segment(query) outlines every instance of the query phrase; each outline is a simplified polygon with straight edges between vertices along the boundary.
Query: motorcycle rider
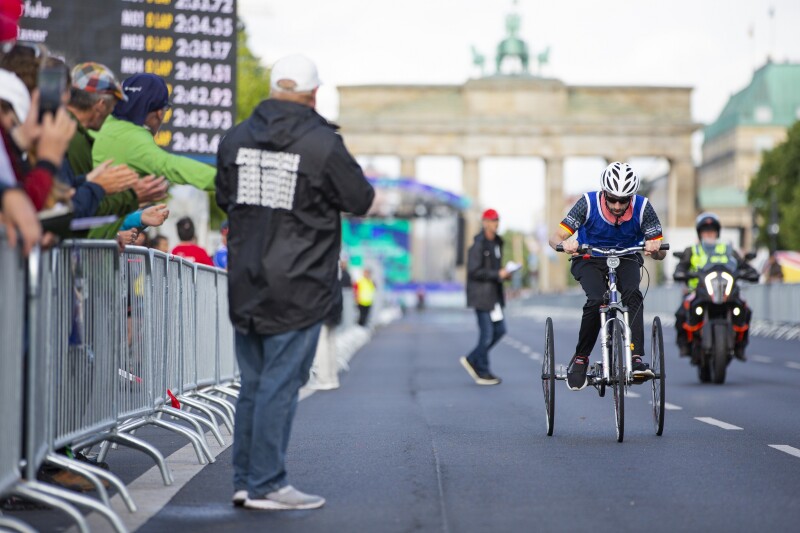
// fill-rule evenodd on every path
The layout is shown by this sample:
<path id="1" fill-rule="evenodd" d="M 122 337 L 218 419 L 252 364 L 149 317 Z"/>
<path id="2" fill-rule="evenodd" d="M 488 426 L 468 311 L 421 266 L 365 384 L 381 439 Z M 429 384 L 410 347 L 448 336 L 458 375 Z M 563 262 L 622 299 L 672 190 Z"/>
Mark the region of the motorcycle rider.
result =
<path id="1" fill-rule="evenodd" d="M 755 269 L 740 257 L 730 244 L 720 241 L 721 224 L 718 216 L 710 212 L 704 212 L 697 217 L 695 224 L 699 242 L 685 249 L 675 270 L 673 277 L 674 281 L 686 281 L 688 288 L 683 301 L 675 314 L 676 322 L 677 342 L 681 356 L 690 356 L 689 330 L 694 330 L 694 325 L 687 325 L 687 314 L 695 297 L 695 290 L 698 284 L 698 278 L 689 276 L 700 271 L 707 263 L 728 265 L 735 274 L 736 278 L 757 282 L 760 275 Z M 752 312 L 745 302 L 739 298 L 742 311 L 738 316 L 733 315 L 733 323 L 736 339 L 734 350 L 735 357 L 742 361 L 746 361 L 745 348 L 748 343 L 748 332 Z"/>

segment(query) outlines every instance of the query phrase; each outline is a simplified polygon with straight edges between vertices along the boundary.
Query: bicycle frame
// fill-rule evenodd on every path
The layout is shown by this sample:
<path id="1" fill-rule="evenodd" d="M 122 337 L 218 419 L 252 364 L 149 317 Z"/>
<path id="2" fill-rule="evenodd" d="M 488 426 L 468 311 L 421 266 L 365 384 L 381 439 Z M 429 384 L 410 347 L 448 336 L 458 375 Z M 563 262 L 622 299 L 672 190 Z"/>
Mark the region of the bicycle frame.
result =
<path id="1" fill-rule="evenodd" d="M 608 303 L 600 306 L 601 324 L 601 342 L 603 373 L 603 382 L 611 384 L 611 354 L 609 345 L 612 340 L 608 325 L 617 322 L 623 326 L 624 376 L 624 382 L 626 386 L 632 383 L 632 350 L 631 346 L 632 332 L 630 326 L 628 308 L 621 302 L 621 295 L 617 288 L 617 278 L 616 269 L 620 264 L 620 257 L 631 254 L 644 251 L 644 247 L 640 246 L 618 249 L 607 249 L 595 247 L 583 246 L 579 251 L 586 253 L 592 253 L 606 257 L 608 290 Z M 618 313 L 622 313 L 622 318 L 617 317 Z"/>
<path id="2" fill-rule="evenodd" d="M 622 304 L 620 294 L 617 288 L 616 268 L 619 264 L 619 257 L 611 256 L 605 260 L 609 269 L 608 276 L 609 302 L 605 305 L 601 305 L 600 309 L 601 321 L 601 343 L 603 371 L 603 378 L 606 383 L 610 383 L 611 355 L 609 347 L 611 338 L 608 326 L 616 321 L 624 325 L 623 343 L 624 349 L 625 381 L 629 384 L 632 366 L 632 359 L 631 342 L 632 334 L 629 324 L 628 308 Z M 617 318 L 617 313 L 622 313 L 622 319 Z"/>

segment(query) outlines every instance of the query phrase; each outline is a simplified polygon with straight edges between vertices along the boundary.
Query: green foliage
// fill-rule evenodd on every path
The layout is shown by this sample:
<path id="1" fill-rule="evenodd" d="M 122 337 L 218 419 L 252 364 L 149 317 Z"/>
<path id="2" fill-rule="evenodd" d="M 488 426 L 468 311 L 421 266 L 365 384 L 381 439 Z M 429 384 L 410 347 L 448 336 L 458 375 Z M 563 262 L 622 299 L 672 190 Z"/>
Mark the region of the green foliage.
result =
<path id="1" fill-rule="evenodd" d="M 248 36 L 244 23 L 239 21 L 237 36 L 238 41 L 237 48 L 237 84 L 236 107 L 236 124 L 250 116 L 254 108 L 269 95 L 269 69 L 263 66 L 259 57 L 253 54 L 247 45 Z"/>
<path id="2" fill-rule="evenodd" d="M 800 120 L 789 129 L 787 140 L 773 149 L 764 153 L 761 166 L 750 186 L 748 193 L 749 200 L 756 212 L 759 228 L 757 245 L 769 245 L 769 238 L 767 228 L 770 223 L 770 211 L 773 194 L 777 204 L 780 229 L 778 236 L 778 249 L 800 249 Z"/>
<path id="3" fill-rule="evenodd" d="M 518 231 L 508 230 L 502 235 L 503 241 L 503 249 L 502 253 L 504 262 L 511 260 L 522 264 L 521 272 L 515 275 L 521 276 L 522 286 L 527 287 L 530 285 L 530 273 L 528 262 L 528 258 L 530 254 L 530 250 L 525 242 L 524 234 Z"/>

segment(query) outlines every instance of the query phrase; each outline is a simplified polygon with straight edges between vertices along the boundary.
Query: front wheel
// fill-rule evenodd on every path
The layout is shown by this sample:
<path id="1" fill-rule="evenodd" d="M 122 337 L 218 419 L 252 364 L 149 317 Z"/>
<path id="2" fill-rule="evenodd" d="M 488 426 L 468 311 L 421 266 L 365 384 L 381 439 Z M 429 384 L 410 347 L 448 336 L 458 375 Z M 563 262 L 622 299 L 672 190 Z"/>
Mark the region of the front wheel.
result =
<path id="1" fill-rule="evenodd" d="M 546 321 L 545 343 L 542 367 L 542 384 L 546 413 L 546 421 L 547 435 L 552 437 L 554 428 L 555 381 L 554 352 L 553 327 L 552 319 L 548 317 Z"/>
<path id="2" fill-rule="evenodd" d="M 692 342 L 692 356 L 697 362 L 698 376 L 701 383 L 709 383 L 711 380 L 711 371 L 709 358 L 702 348 L 702 343 L 699 339 Z"/>
<path id="3" fill-rule="evenodd" d="M 613 388 L 617 442 L 622 442 L 624 437 L 624 403 L 626 380 L 624 361 L 623 336 L 622 326 L 618 321 L 613 322 L 611 361 L 610 375 Z"/>
<path id="4" fill-rule="evenodd" d="M 726 377 L 726 372 L 729 361 L 729 354 L 727 338 L 728 334 L 728 328 L 726 324 L 715 324 L 713 328 L 713 360 L 711 363 L 713 370 L 713 382 L 716 384 L 724 384 Z"/>
<path id="5" fill-rule="evenodd" d="M 653 322 L 651 342 L 651 369 L 656 376 L 651 380 L 652 388 L 652 398 L 653 418 L 656 435 L 661 436 L 663 432 L 665 409 L 665 374 L 663 340 L 661 323 L 659 317 L 656 317 Z"/>

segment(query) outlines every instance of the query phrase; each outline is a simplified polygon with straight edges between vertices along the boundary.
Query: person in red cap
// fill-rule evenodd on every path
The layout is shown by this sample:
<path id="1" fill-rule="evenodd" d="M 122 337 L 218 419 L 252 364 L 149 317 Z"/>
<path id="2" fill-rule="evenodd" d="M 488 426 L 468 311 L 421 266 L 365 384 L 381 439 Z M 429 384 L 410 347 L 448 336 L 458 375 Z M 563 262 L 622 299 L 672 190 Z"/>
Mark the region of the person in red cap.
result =
<path id="1" fill-rule="evenodd" d="M 506 332 L 503 310 L 505 303 L 503 281 L 510 278 L 510 274 L 502 265 L 503 240 L 497 233 L 500 217 L 495 209 L 487 209 L 482 216 L 482 231 L 476 235 L 474 242 L 468 251 L 467 272 L 467 306 L 475 309 L 479 330 L 478 343 L 468 356 L 460 358 L 460 362 L 477 385 L 497 385 L 502 381 L 490 371 L 489 358 L 489 351 Z"/>

